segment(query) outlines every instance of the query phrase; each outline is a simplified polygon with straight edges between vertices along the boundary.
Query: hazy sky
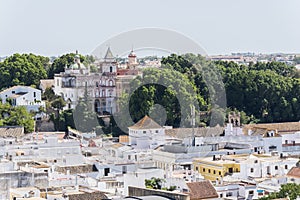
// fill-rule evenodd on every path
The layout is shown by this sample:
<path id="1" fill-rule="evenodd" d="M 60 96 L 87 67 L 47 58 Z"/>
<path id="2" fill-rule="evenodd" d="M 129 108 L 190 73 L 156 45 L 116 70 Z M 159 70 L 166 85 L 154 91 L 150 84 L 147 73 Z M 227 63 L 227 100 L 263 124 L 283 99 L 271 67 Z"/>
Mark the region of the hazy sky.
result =
<path id="1" fill-rule="evenodd" d="M 90 54 L 97 46 L 113 36 L 123 32 L 138 28 L 149 27 L 165 28 L 177 31 L 193 39 L 203 47 L 208 54 L 222 54 L 234 52 L 245 52 L 268 53 L 278 52 L 291 53 L 295 52 L 300 53 L 300 0 L 294 0 L 208 0 L 204 1 L 200 0 L 143 0 L 121 0 L 117 1 L 113 0 L 21 0 L 0 0 L 0 56 L 9 55 L 17 52 L 22 53 L 31 52 L 48 56 L 74 52 L 77 48 L 81 54 Z"/>

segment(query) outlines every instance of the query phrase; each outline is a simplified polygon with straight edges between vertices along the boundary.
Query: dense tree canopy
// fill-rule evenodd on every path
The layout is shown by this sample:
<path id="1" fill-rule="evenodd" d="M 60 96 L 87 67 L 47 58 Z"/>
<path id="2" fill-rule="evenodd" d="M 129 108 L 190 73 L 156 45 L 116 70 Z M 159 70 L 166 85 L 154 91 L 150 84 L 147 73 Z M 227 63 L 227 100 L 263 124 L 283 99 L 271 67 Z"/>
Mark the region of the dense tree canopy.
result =
<path id="1" fill-rule="evenodd" d="M 0 126 L 23 126 L 24 128 L 25 133 L 28 133 L 34 131 L 34 122 L 33 115 L 27 111 L 25 107 L 20 106 L 16 107 L 12 107 L 9 103 L 3 104 L 2 104 L 0 100 Z"/>
<path id="2" fill-rule="evenodd" d="M 121 101 L 121 109 L 124 110 L 129 109 L 130 114 L 133 121 L 136 122 L 146 115 L 153 113 L 152 118 L 154 115 L 154 120 L 161 123 L 161 125 L 171 125 L 175 127 L 184 126 L 190 126 L 189 118 L 191 105 L 199 105 L 203 106 L 205 103 L 204 99 L 199 95 L 197 95 L 196 88 L 185 75 L 173 70 L 165 68 L 166 69 L 160 69 L 150 68 L 143 71 L 143 77 L 139 77 L 131 82 L 131 95 L 126 95 Z M 154 105 L 160 105 L 166 112 L 166 120 L 161 119 L 163 110 L 159 109 Z M 125 119 L 119 121 L 127 121 Z"/>
<path id="3" fill-rule="evenodd" d="M 1 64 L 0 62 L 0 90 L 6 88 L 17 85 L 38 86 L 41 79 L 47 78 L 46 70 L 48 69 L 49 58 L 32 54 L 15 54 L 5 59 Z"/>
<path id="4" fill-rule="evenodd" d="M 224 81 L 226 89 L 228 107 L 244 111 L 249 115 L 253 115 L 262 122 L 274 122 L 295 121 L 299 121 L 300 117 L 300 109 L 299 105 L 300 101 L 300 80 L 292 77 L 294 73 L 294 68 L 281 63 L 271 62 L 267 64 L 263 63 L 258 63 L 254 65 L 250 66 L 239 65 L 232 62 L 217 62 L 216 64 L 222 69 Z"/>
<path id="5" fill-rule="evenodd" d="M 197 93 L 196 97 L 198 100 L 200 110 L 206 112 L 208 117 L 201 119 L 208 125 L 216 125 L 217 123 L 211 124 L 209 119 L 213 113 L 217 113 L 216 117 L 221 121 L 224 117 L 225 111 L 221 109 L 215 109 L 213 105 L 214 104 L 222 108 L 221 104 L 227 101 L 228 110 L 237 110 L 241 112 L 244 123 L 257 122 L 270 122 L 299 121 L 300 117 L 300 79 L 296 78 L 297 71 L 294 66 L 289 66 L 283 63 L 277 62 L 261 63 L 242 65 L 231 62 L 225 62 L 221 61 L 215 62 L 208 61 L 202 56 L 190 54 L 180 55 L 173 54 L 162 59 L 162 70 L 152 69 L 151 74 L 145 70 L 143 78 L 137 78 L 132 84 L 138 83 L 144 86 L 137 89 L 130 97 L 129 105 L 131 115 L 134 121 L 140 119 L 143 115 L 148 114 L 154 104 L 158 103 L 163 105 L 169 113 L 167 124 L 176 126 L 178 117 L 182 114 L 176 102 L 177 94 L 173 96 L 171 90 L 154 84 L 145 84 L 145 79 L 151 79 L 153 83 L 159 82 L 160 76 L 160 71 L 165 76 L 169 75 L 174 77 L 174 81 L 179 79 L 192 85 L 195 89 Z M 121 101 L 121 107 L 127 107 L 126 101 Z M 226 90 L 226 97 L 221 95 L 222 89 Z M 178 72 L 183 76 L 174 75 L 174 71 Z M 166 103 L 161 101 L 167 99 Z M 129 98 L 128 94 L 125 99 Z"/>

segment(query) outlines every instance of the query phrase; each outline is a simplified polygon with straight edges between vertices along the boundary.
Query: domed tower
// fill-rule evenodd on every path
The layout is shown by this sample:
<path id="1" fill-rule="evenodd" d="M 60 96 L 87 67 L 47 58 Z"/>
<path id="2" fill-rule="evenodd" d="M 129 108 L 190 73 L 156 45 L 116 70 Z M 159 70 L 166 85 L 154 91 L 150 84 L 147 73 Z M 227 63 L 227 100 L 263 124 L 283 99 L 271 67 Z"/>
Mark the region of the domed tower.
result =
<path id="1" fill-rule="evenodd" d="M 76 49 L 76 53 L 74 57 L 74 61 L 70 66 L 66 66 L 65 71 L 65 73 L 70 74 L 70 73 L 75 74 L 89 74 L 89 68 L 83 65 L 85 64 L 81 63 L 80 59 L 80 55 L 79 55 L 77 50 Z"/>
<path id="2" fill-rule="evenodd" d="M 74 57 L 74 63 L 80 65 L 80 57 L 77 50 L 76 51 L 76 55 Z"/>
<path id="3" fill-rule="evenodd" d="M 128 65 L 127 63 L 128 68 L 136 68 L 134 67 L 138 65 L 137 58 L 137 57 L 134 51 L 132 50 L 128 56 Z"/>

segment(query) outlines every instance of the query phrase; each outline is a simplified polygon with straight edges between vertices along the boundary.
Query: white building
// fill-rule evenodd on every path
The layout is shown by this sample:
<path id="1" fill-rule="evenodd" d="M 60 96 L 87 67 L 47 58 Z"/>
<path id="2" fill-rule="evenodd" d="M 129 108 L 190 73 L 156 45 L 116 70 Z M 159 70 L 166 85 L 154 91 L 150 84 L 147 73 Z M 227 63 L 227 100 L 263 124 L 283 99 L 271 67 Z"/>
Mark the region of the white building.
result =
<path id="1" fill-rule="evenodd" d="M 45 103 L 46 102 L 42 101 L 41 95 L 41 91 L 37 89 L 31 87 L 25 86 L 14 86 L 12 87 L 7 89 L 0 92 L 0 100 L 1 98 L 3 104 L 7 102 L 9 98 L 11 101 L 12 106 L 24 106 L 26 107 L 28 111 L 38 111 L 40 107 L 45 107 Z"/>
<path id="2" fill-rule="evenodd" d="M 157 178 L 161 178 L 161 179 L 165 178 L 164 172 L 162 169 L 152 168 L 146 168 L 144 169 L 138 169 L 134 172 L 129 172 L 131 173 L 124 174 L 124 189 L 125 195 L 128 195 L 128 186 L 132 186 L 141 187 L 145 188 L 145 179 L 150 179 L 153 177 Z"/>
<path id="3" fill-rule="evenodd" d="M 238 182 L 236 183 L 227 183 L 219 185 L 216 185 L 215 188 L 219 196 L 219 198 L 238 199 L 258 199 L 258 194 L 256 184 L 254 184 L 243 182 Z"/>
<path id="4" fill-rule="evenodd" d="M 70 66 L 66 66 L 65 71 L 59 74 L 55 74 L 54 79 L 54 87 L 53 89 L 56 95 L 61 95 L 67 103 L 65 109 L 74 109 L 78 103 L 80 99 L 84 97 L 86 91 L 90 99 L 91 103 L 91 107 L 93 107 L 95 112 L 102 114 L 110 114 L 116 112 L 116 96 L 115 81 L 117 66 L 115 59 L 112 54 L 110 48 L 108 48 L 106 55 L 102 61 L 98 65 L 98 73 L 90 73 L 89 68 L 85 66 L 80 62 L 80 58 L 78 54 L 74 57 L 74 63 Z"/>
<path id="5" fill-rule="evenodd" d="M 130 127 L 128 127 L 129 131 L 129 145 L 135 146 L 138 149 L 151 149 L 154 147 L 164 144 L 165 138 L 165 129 L 149 117 L 147 115 L 143 118 L 134 125 Z"/>
<path id="6" fill-rule="evenodd" d="M 295 166 L 298 161 L 298 159 L 292 158 L 282 158 L 279 156 L 274 155 L 258 154 L 252 154 L 248 156 L 243 155 L 239 156 L 240 155 L 234 155 L 226 157 L 223 156 L 223 159 L 232 159 L 240 165 L 240 172 L 238 173 L 233 173 L 233 175 L 231 176 L 242 179 L 246 179 L 250 177 L 255 178 L 262 178 L 278 176 L 283 176 L 287 174 L 291 168 Z"/>

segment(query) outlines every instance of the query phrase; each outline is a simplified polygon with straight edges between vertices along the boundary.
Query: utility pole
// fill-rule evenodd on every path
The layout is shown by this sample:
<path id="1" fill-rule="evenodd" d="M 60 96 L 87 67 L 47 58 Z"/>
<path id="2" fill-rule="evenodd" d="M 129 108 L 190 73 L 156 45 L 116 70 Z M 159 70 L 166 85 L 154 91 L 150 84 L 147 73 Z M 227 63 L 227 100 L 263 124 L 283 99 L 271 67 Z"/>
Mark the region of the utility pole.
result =
<path id="1" fill-rule="evenodd" d="M 191 146 L 195 146 L 195 129 L 194 131 L 195 123 L 195 106 L 193 105 L 191 105 L 191 119 L 192 133 L 192 139 Z"/>

